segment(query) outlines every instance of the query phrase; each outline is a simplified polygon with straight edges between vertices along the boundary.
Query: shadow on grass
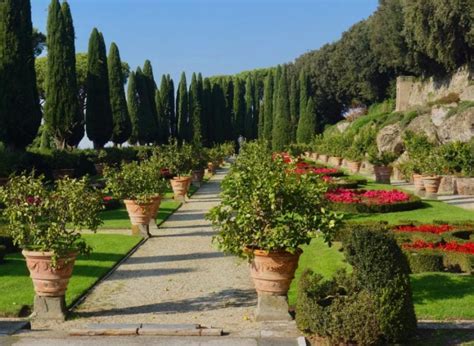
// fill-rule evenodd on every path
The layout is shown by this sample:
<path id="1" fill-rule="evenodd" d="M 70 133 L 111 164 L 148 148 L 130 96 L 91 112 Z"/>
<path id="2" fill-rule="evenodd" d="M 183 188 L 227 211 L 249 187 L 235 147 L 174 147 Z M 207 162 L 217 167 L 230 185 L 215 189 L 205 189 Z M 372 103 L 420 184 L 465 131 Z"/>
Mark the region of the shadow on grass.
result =
<path id="1" fill-rule="evenodd" d="M 255 290 L 251 289 L 247 290 L 237 289 L 226 289 L 221 291 L 198 297 L 174 301 L 170 301 L 152 304 L 102 310 L 87 312 L 77 312 L 76 317 L 97 317 L 104 316 L 127 315 L 150 313 L 158 314 L 162 313 L 166 314 L 207 311 L 216 310 L 233 307 L 247 307 L 256 305 L 256 295 Z"/>
<path id="2" fill-rule="evenodd" d="M 415 304 L 420 304 L 437 301 L 445 299 L 456 298 L 460 299 L 466 296 L 472 295 L 474 284 L 474 276 L 462 275 L 456 275 L 456 276 L 433 273 L 433 274 L 412 275 L 411 282 L 413 290 L 413 299 Z"/>
<path id="3" fill-rule="evenodd" d="M 434 330 L 424 329 L 418 329 L 415 337 L 414 337 L 407 342 L 406 345 L 415 345 L 420 346 L 424 345 L 437 346 L 445 346 L 458 345 L 466 343 L 474 342 L 474 330 L 446 329 L 438 329 Z"/>

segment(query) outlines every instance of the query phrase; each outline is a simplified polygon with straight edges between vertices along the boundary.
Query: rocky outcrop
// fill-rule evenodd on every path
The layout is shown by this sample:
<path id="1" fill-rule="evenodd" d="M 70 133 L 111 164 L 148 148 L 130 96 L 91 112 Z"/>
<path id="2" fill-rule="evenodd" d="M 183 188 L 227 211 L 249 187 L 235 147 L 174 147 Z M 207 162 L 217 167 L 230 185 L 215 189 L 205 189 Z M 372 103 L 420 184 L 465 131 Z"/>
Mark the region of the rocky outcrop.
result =
<path id="1" fill-rule="evenodd" d="M 439 139 L 442 143 L 457 141 L 467 142 L 474 137 L 474 108 L 471 108 L 463 112 L 448 118 L 438 127 L 437 131 L 437 135 Z"/>
<path id="2" fill-rule="evenodd" d="M 415 132 L 423 132 L 427 135 L 430 140 L 434 142 L 438 142 L 438 135 L 436 127 L 431 120 L 431 114 L 426 114 L 417 117 L 410 122 L 406 129 L 407 130 Z"/>
<path id="3" fill-rule="evenodd" d="M 399 123 L 394 123 L 396 124 L 389 125 L 381 129 L 377 135 L 376 141 L 379 151 L 384 152 L 395 152 L 399 154 L 403 152 L 402 130 Z"/>

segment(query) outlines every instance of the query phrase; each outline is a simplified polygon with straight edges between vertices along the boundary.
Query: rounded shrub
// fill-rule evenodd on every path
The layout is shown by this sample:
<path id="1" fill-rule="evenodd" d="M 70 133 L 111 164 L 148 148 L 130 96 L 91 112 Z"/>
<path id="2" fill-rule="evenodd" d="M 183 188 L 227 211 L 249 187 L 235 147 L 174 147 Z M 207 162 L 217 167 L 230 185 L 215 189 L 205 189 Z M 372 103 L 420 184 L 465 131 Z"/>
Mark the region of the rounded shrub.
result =
<path id="1" fill-rule="evenodd" d="M 433 251 L 416 251 L 414 252 L 406 252 L 407 257 L 410 267 L 412 273 L 435 272 L 439 272 L 444 270 L 443 259 L 443 254 Z"/>

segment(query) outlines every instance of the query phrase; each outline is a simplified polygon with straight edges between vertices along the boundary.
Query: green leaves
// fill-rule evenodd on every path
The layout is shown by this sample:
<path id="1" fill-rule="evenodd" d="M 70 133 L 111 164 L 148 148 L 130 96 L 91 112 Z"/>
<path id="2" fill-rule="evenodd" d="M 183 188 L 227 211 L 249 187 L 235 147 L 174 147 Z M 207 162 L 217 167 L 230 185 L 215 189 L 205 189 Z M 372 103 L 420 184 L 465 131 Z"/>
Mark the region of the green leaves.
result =
<path id="1" fill-rule="evenodd" d="M 280 157 L 272 158 L 272 153 L 268 149 L 265 143 L 257 143 L 253 142 L 245 145 L 231 171 L 222 184 L 222 203 L 210 211 L 207 216 L 219 233 L 213 239 L 223 251 L 239 255 L 245 257 L 250 255 L 243 251 L 244 247 L 253 247 L 269 251 L 282 250 L 293 252 L 302 244 L 307 244 L 317 234 L 322 233 L 326 242 L 331 240 L 333 231 L 339 223 L 341 217 L 324 209 L 325 201 L 326 184 L 318 177 L 314 175 L 297 175 L 293 173 L 294 165 L 284 163 Z"/>

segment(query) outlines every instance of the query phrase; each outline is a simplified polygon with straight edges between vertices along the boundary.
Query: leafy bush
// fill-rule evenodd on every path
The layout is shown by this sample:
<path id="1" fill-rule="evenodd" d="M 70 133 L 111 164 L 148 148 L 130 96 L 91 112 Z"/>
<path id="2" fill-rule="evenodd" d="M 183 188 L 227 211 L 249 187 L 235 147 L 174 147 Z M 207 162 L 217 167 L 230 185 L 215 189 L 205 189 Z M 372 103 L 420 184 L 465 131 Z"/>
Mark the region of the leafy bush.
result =
<path id="1" fill-rule="evenodd" d="M 430 106 L 437 105 L 441 105 L 455 103 L 459 103 L 460 101 L 460 97 L 458 93 L 450 92 L 448 95 L 441 97 L 434 101 L 429 103 Z"/>
<path id="2" fill-rule="evenodd" d="M 448 171 L 444 173 L 459 174 L 466 176 L 474 176 L 474 151 L 470 144 L 457 141 L 458 142 L 451 142 L 441 146 L 439 149 L 439 154 L 443 161 L 443 165 Z"/>
<path id="3" fill-rule="evenodd" d="M 463 112 L 469 109 L 474 107 L 474 101 L 461 101 L 457 107 L 452 108 L 448 111 L 447 118 L 451 117 L 455 115 Z"/>
<path id="4" fill-rule="evenodd" d="M 344 243 L 346 259 L 353 267 L 353 274 L 338 273 L 332 280 L 323 280 L 321 276 L 308 272 L 304 273 L 298 285 L 298 295 L 296 321 L 299 328 L 307 333 L 316 334 L 327 338 L 333 343 L 356 343 L 366 345 L 405 340 L 416 331 L 416 318 L 413 305 L 409 277 L 409 267 L 405 256 L 393 238 L 384 233 L 381 229 L 371 230 L 363 226 L 354 226 Z"/>
<path id="5" fill-rule="evenodd" d="M 319 176 L 314 174 L 305 174 L 299 175 L 295 173 L 296 165 L 285 163 L 280 155 L 276 155 L 272 159 L 272 154 L 264 143 L 246 143 L 231 170 L 222 183 L 221 204 L 210 211 L 207 216 L 212 222 L 218 233 L 213 239 L 223 251 L 245 257 L 249 256 L 248 252 L 244 251 L 245 247 L 255 248 L 270 251 L 285 250 L 294 253 L 300 245 L 309 243 L 316 234 L 321 233 L 326 241 L 330 242 L 332 233 L 340 217 L 324 208 L 326 204 L 324 195 L 328 187 Z"/>
<path id="6" fill-rule="evenodd" d="M 444 270 L 443 259 L 443 255 L 439 253 L 431 251 L 417 251 L 413 252 L 409 251 L 406 253 L 410 268 L 412 273 L 433 272 L 439 272 Z"/>

